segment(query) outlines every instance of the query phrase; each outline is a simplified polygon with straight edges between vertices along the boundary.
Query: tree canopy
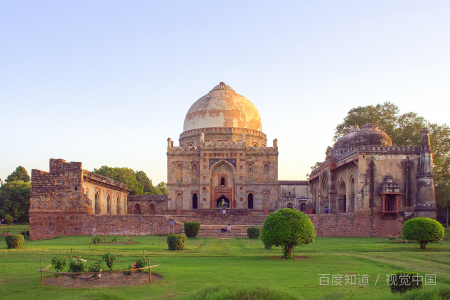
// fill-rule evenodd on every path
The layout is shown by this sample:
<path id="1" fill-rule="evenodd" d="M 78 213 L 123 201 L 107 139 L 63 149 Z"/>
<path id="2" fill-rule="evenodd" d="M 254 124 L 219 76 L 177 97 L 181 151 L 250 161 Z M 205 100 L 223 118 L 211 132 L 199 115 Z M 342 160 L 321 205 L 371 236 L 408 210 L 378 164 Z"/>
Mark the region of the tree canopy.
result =
<path id="1" fill-rule="evenodd" d="M 367 123 L 373 123 L 378 125 L 380 129 L 387 133 L 391 137 L 393 144 L 400 146 L 405 146 L 420 145 L 421 137 L 420 129 L 427 127 L 430 131 L 430 142 L 433 153 L 436 197 L 436 201 L 438 208 L 438 216 L 441 220 L 445 215 L 445 209 L 450 203 L 450 190 L 449 186 L 450 178 L 450 127 L 446 124 L 431 123 L 424 118 L 415 113 L 411 112 L 400 114 L 399 108 L 394 104 L 390 102 L 384 102 L 386 103 L 354 108 L 348 112 L 342 123 L 338 124 L 335 129 L 335 133 L 333 139 L 334 142 L 347 133 L 355 126 L 361 127 Z"/>
<path id="2" fill-rule="evenodd" d="M 278 210 L 267 217 L 262 228 L 261 238 L 266 246 L 283 246 L 283 257 L 287 259 L 292 258 L 292 250 L 295 246 L 308 244 L 314 241 L 315 235 L 315 231 L 314 226 L 308 216 L 300 211 L 288 208 L 284 208 Z"/>
<path id="3" fill-rule="evenodd" d="M 130 194 L 135 195 L 160 195 L 167 194 L 167 189 L 162 189 L 158 186 L 165 187 L 165 183 L 163 181 L 155 187 L 152 182 L 148 177 L 145 172 L 141 171 L 135 171 L 129 168 L 110 167 L 106 166 L 102 166 L 102 167 L 98 169 L 94 169 L 94 173 L 104 176 L 123 183 L 128 185 L 131 191 Z"/>
<path id="4" fill-rule="evenodd" d="M 25 182 L 30 182 L 30 177 L 27 172 L 25 168 L 21 166 L 18 166 L 13 173 L 10 174 L 5 180 L 6 183 L 14 181 L 20 181 L 18 180 Z"/>

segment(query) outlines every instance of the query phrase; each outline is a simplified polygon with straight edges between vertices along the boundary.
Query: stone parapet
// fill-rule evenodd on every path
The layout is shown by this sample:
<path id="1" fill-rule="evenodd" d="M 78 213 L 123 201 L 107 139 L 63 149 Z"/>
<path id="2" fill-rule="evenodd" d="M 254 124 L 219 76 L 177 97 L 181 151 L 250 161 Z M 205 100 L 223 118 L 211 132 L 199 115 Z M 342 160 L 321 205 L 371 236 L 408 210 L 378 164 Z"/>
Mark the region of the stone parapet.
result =
<path id="1" fill-rule="evenodd" d="M 97 174 L 86 170 L 82 170 L 82 173 L 85 181 L 87 181 L 91 180 L 97 182 L 97 184 L 101 184 L 106 185 L 111 188 L 115 188 L 129 192 L 129 187 L 125 184 L 111 179 Z"/>

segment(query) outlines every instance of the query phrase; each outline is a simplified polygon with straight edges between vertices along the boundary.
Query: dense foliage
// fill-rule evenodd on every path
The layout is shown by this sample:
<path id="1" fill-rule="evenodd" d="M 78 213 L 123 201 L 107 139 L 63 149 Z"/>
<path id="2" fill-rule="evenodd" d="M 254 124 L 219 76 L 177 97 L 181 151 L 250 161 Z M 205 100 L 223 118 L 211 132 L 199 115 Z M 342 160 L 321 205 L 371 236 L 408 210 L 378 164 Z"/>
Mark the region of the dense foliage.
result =
<path id="1" fill-rule="evenodd" d="M 411 112 L 400 114 L 400 109 L 394 104 L 390 102 L 384 102 L 386 103 L 354 108 L 348 112 L 342 123 L 338 124 L 335 129 L 335 133 L 333 139 L 334 142 L 347 133 L 356 126 L 361 127 L 367 123 L 373 123 L 378 125 L 380 129 L 387 133 L 392 139 L 393 144 L 400 146 L 420 145 L 421 139 L 421 129 L 427 127 L 430 131 L 430 142 L 433 153 L 435 182 L 436 202 L 438 209 L 438 219 L 445 222 L 447 208 L 450 204 L 450 127 L 446 124 L 431 123 L 424 118 L 415 113 Z M 321 164 L 317 163 L 311 168 L 314 169 Z M 327 152 L 331 148 L 327 147 Z"/>
<path id="2" fill-rule="evenodd" d="M 251 239 L 258 239 L 260 235 L 260 230 L 261 232 L 260 228 L 256 227 L 251 227 L 247 228 L 247 236 Z"/>
<path id="3" fill-rule="evenodd" d="M 6 214 L 6 216 L 4 218 L 5 223 L 8 225 L 12 224 L 13 223 L 13 219 L 14 219 L 10 214 Z"/>
<path id="4" fill-rule="evenodd" d="M 7 235 L 5 238 L 8 249 L 20 249 L 23 247 L 24 241 L 24 236 L 20 234 L 13 234 L 11 235 Z"/>
<path id="5" fill-rule="evenodd" d="M 8 176 L 5 180 L 6 183 L 14 181 L 17 181 L 30 182 L 30 177 L 27 172 L 25 168 L 21 166 L 18 166 L 14 172 L 9 175 Z"/>
<path id="6" fill-rule="evenodd" d="M 72 279 L 76 279 L 78 275 L 79 276 L 83 274 L 78 274 L 86 271 L 86 260 L 79 258 L 78 259 L 74 259 L 71 261 L 70 261 L 68 266 L 69 268 L 69 272 L 76 273 L 72 275 L 71 276 Z"/>
<path id="7" fill-rule="evenodd" d="M 0 214 L 2 217 L 8 214 L 17 219 L 19 223 L 28 222 L 29 218 L 30 198 L 30 177 L 25 169 L 21 166 L 20 166 L 4 180 L 6 183 L 1 185 L 0 190 Z"/>
<path id="8" fill-rule="evenodd" d="M 62 272 L 67 263 L 65 258 L 60 258 L 54 257 L 51 262 L 51 264 L 54 268 L 56 272 Z M 59 277 L 61 275 L 59 274 L 55 274 L 55 277 Z"/>
<path id="9" fill-rule="evenodd" d="M 156 187 L 152 185 L 152 181 L 148 177 L 145 172 L 141 171 L 136 172 L 129 168 L 124 168 L 103 166 L 98 169 L 94 169 L 94 173 L 104 176 L 123 183 L 128 185 L 131 191 L 130 194 L 135 195 L 167 195 L 167 190 L 166 186 L 164 182 L 159 183 Z"/>
<path id="10" fill-rule="evenodd" d="M 198 235 L 200 227 L 200 223 L 198 222 L 185 222 L 184 225 L 184 231 L 187 237 L 195 237 Z"/>
<path id="11" fill-rule="evenodd" d="M 167 242 L 169 250 L 183 250 L 186 243 L 187 238 L 185 235 L 177 234 L 172 234 L 167 237 Z"/>
<path id="12" fill-rule="evenodd" d="M 266 219 L 263 225 L 261 237 L 266 247 L 271 246 L 283 246 L 283 257 L 287 259 L 292 258 L 292 250 L 294 246 L 308 244 L 314 241 L 315 235 L 315 231 L 314 226 L 306 214 L 299 211 L 287 208 L 277 210 L 275 213 L 270 214 Z"/>
<path id="13" fill-rule="evenodd" d="M 88 270 L 89 272 L 93 272 L 93 276 L 96 278 L 100 278 L 101 276 L 101 274 L 98 274 L 102 272 L 102 265 L 103 261 L 99 260 L 97 260 L 94 264 L 88 267 Z"/>
<path id="14" fill-rule="evenodd" d="M 102 260 L 105 261 L 106 264 L 110 271 L 111 271 L 115 261 L 116 261 L 116 256 L 113 254 L 109 252 L 103 255 Z"/>
<path id="15" fill-rule="evenodd" d="M 413 240 L 421 244 L 420 245 L 421 249 L 425 249 L 427 244 L 431 242 L 435 242 L 443 239 L 444 235 L 444 229 L 442 225 L 437 221 L 433 219 L 429 218 L 422 217 L 418 217 L 409 220 L 404 223 L 402 234 L 404 239 L 409 240 Z"/>
<path id="16" fill-rule="evenodd" d="M 134 266 L 134 268 L 138 269 L 143 268 L 148 266 L 148 260 L 144 259 L 146 258 L 142 258 L 137 260 L 136 261 L 133 266 Z M 143 272 L 143 270 L 138 270 L 138 272 Z"/>
<path id="17" fill-rule="evenodd" d="M 398 271 L 390 275 L 389 281 L 389 285 L 392 293 L 404 293 L 407 291 L 415 289 L 420 289 L 422 286 L 422 281 L 423 277 L 416 272 L 410 272 Z"/>

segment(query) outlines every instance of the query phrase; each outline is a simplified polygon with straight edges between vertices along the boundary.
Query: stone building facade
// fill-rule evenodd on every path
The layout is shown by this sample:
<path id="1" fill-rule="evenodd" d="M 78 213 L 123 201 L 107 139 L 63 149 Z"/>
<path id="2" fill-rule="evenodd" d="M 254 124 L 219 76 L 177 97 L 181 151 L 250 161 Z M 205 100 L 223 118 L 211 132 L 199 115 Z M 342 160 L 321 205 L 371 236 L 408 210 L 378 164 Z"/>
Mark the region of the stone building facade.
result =
<path id="1" fill-rule="evenodd" d="M 312 172 L 309 180 L 314 208 L 319 214 L 323 214 L 328 206 L 330 214 L 363 213 L 382 219 L 403 219 L 417 216 L 436 217 L 436 209 L 432 169 L 433 163 L 428 130 L 424 128 L 421 132 L 421 144 L 414 146 L 393 146 L 391 138 L 374 124 L 367 124 L 360 129 L 356 128 L 338 140 L 328 154 L 326 160 L 320 166 Z"/>
<path id="2" fill-rule="evenodd" d="M 271 147 L 267 146 L 267 137 L 262 131 L 261 119 L 256 108 L 249 100 L 238 94 L 229 86 L 222 82 L 193 104 L 187 113 L 184 124 L 184 130 L 179 139 L 179 146 L 174 146 L 172 141 L 169 137 L 167 150 L 168 166 L 168 212 L 177 215 L 194 213 L 198 209 L 228 208 L 233 209 L 246 209 L 260 211 L 263 215 L 275 210 L 278 200 L 278 148 L 276 138 Z"/>
<path id="3" fill-rule="evenodd" d="M 311 194 L 309 188 L 309 181 L 301 181 L 285 180 L 283 181 L 279 181 L 279 197 L 278 208 L 293 208 L 301 211 L 307 213 L 314 213 L 312 202 Z"/>

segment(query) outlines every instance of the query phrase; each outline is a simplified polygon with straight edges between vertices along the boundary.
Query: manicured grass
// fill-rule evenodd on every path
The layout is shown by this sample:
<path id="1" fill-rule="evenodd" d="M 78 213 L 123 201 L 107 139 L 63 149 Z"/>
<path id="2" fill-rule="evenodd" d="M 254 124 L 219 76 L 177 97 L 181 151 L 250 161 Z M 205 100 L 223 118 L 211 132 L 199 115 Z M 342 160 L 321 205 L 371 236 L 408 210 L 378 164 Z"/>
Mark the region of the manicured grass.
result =
<path id="1" fill-rule="evenodd" d="M 318 237 L 313 243 L 302 248 L 294 248 L 295 255 L 307 257 L 303 259 L 289 260 L 277 259 L 283 254 L 280 248 L 265 250 L 262 241 L 245 238 L 236 238 L 225 240 L 213 238 L 189 238 L 184 251 L 169 251 L 166 242 L 166 237 L 152 236 L 140 236 L 134 237 L 136 244 L 91 244 L 91 236 L 76 236 L 37 241 L 26 241 L 23 250 L 7 250 L 4 238 L 0 241 L 0 289 L 2 293 L 2 299 L 21 299 L 34 298 L 57 299 L 170 299 L 174 298 L 199 299 L 206 299 L 206 295 L 211 295 L 210 299 L 227 299 L 227 295 L 260 295 L 249 299 L 270 298 L 270 294 L 288 299 L 406 299 L 406 295 L 420 299 L 431 299 L 450 290 L 450 241 L 429 244 L 427 250 L 419 250 L 419 244 L 381 243 L 381 238 Z M 55 287 L 40 287 L 39 262 L 42 258 L 45 266 L 49 265 L 52 258 L 70 254 L 71 247 L 74 255 L 99 258 L 108 250 L 118 255 L 118 260 L 124 260 L 142 256 L 142 250 L 153 261 L 161 263 L 160 267 L 154 268 L 152 272 L 161 274 L 165 279 L 147 285 L 115 288 L 89 288 L 71 289 Z M 411 270 L 426 274 L 436 274 L 437 286 L 425 286 L 421 291 L 409 292 L 404 296 L 392 295 L 386 281 L 386 275 L 399 270 Z M 354 275 L 356 279 L 367 278 L 367 285 L 320 286 L 320 274 L 329 274 L 330 282 L 333 275 Z M 28 229 L 17 225 L 11 225 L 9 230 L 15 234 Z M 126 267 L 127 263 L 117 263 L 113 269 Z"/>

